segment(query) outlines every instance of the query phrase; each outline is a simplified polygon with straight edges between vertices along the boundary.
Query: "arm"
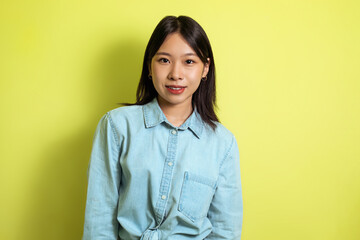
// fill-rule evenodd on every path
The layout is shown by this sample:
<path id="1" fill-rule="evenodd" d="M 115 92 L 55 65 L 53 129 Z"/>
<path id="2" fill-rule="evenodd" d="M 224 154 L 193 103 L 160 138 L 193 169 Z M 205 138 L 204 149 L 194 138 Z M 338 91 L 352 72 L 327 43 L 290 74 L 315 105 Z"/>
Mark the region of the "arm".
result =
<path id="1" fill-rule="evenodd" d="M 237 143 L 234 136 L 230 148 L 221 165 L 217 188 L 207 216 L 213 225 L 213 230 L 206 239 L 223 239 L 240 240 L 241 236 L 242 223 L 243 207 L 241 187 L 239 153 Z"/>
<path id="2" fill-rule="evenodd" d="M 102 117 L 98 125 L 95 133 L 88 171 L 88 183 L 85 216 L 83 240 L 107 240 L 112 239 L 116 240 L 118 235 L 117 208 L 121 170 L 118 162 L 119 156 L 119 146 L 118 139 L 112 126 L 112 121 L 109 113 L 108 113 Z"/>

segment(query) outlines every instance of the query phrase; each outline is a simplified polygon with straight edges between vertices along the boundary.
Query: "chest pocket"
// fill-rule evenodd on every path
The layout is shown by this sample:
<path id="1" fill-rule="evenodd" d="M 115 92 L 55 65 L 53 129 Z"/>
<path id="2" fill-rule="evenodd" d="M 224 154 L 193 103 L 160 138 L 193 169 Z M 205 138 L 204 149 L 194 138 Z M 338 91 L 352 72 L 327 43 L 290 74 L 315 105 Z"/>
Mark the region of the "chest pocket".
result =
<path id="1" fill-rule="evenodd" d="M 180 198 L 178 209 L 181 212 L 186 216 L 193 222 L 201 218 L 206 217 L 215 191 L 216 185 L 216 181 L 206 177 L 194 174 L 187 172 L 185 172 Z"/>

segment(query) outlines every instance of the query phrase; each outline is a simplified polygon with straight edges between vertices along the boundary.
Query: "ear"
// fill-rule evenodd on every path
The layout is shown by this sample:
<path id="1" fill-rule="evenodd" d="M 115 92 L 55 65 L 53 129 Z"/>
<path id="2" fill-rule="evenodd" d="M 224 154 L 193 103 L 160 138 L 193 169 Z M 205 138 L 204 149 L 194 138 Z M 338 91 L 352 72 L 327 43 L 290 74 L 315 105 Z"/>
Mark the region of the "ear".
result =
<path id="1" fill-rule="evenodd" d="M 207 61 L 204 65 L 203 73 L 202 74 L 202 78 L 206 77 L 208 73 L 210 64 L 210 58 L 207 58 Z"/>

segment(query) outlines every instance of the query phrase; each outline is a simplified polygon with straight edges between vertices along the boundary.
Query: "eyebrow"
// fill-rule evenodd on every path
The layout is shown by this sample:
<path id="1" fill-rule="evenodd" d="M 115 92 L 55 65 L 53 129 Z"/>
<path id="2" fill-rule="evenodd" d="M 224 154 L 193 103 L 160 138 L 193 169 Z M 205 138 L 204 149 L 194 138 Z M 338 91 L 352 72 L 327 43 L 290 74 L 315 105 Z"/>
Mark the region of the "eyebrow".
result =
<path id="1" fill-rule="evenodd" d="M 154 55 L 164 55 L 171 56 L 171 54 L 166 52 L 158 52 Z M 183 56 L 196 56 L 196 54 L 194 53 L 187 53 L 185 54 L 181 55 Z"/>

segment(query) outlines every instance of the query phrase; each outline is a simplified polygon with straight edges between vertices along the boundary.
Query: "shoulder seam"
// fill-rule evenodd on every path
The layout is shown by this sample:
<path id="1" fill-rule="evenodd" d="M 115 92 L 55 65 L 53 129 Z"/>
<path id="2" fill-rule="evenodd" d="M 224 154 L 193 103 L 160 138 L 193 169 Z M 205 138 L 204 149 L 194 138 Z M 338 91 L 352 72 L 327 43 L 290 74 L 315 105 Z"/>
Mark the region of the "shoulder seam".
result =
<path id="1" fill-rule="evenodd" d="M 110 112 L 107 112 L 106 114 L 109 120 L 110 125 L 113 135 L 114 138 L 116 143 L 117 147 L 120 147 L 117 136 L 114 125 L 113 121 L 111 117 Z"/>
<path id="2" fill-rule="evenodd" d="M 219 169 L 221 169 L 223 165 L 223 164 L 229 155 L 230 152 L 233 146 L 235 141 L 234 140 L 235 138 L 233 134 L 232 136 L 232 140 L 230 145 L 227 151 L 226 152 L 226 153 L 222 161 L 221 161 Z"/>

